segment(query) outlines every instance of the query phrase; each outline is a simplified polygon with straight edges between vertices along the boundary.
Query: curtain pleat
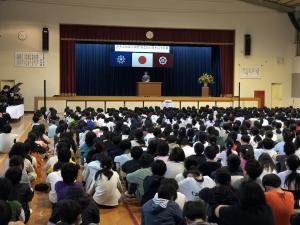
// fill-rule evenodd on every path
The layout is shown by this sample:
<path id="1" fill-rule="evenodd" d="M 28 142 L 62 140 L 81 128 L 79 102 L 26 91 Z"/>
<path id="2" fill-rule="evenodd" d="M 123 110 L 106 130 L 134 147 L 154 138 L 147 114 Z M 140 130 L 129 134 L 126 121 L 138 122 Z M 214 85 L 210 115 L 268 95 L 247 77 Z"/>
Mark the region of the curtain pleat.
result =
<path id="1" fill-rule="evenodd" d="M 60 53 L 61 57 L 60 62 L 60 91 L 61 95 L 71 96 L 76 94 L 76 90 L 75 67 L 75 41 L 66 41 L 62 40 L 60 43 Z"/>
<path id="2" fill-rule="evenodd" d="M 234 61 L 234 46 L 230 45 L 223 45 L 225 46 L 220 46 L 220 60 L 221 78 L 220 82 L 221 86 L 221 92 L 223 95 L 230 94 L 234 95 L 233 91 L 234 67 L 233 69 Z"/>

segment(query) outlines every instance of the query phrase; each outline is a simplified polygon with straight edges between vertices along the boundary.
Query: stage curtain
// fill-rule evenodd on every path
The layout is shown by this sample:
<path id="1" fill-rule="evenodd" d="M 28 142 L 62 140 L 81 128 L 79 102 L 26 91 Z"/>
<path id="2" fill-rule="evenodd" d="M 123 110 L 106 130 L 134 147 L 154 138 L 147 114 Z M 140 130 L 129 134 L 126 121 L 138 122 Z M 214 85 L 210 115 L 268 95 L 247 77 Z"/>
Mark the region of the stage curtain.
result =
<path id="1" fill-rule="evenodd" d="M 74 25 L 60 24 L 60 39 L 70 39 L 80 41 L 106 41 L 113 42 L 111 41 L 134 42 L 158 42 L 172 44 L 196 44 L 201 43 L 217 45 L 227 43 L 233 44 L 235 37 L 235 30 L 224 30 L 202 29 L 197 29 L 153 28 L 131 27 L 105 26 L 81 25 Z M 145 35 L 147 31 L 151 31 L 155 34 L 152 40 L 147 39 Z"/>
<path id="2" fill-rule="evenodd" d="M 62 40 L 60 43 L 60 53 L 61 57 L 60 62 L 60 75 L 61 73 L 60 80 L 60 91 L 61 95 L 67 95 L 67 96 L 76 94 L 75 81 L 76 81 L 75 76 L 75 41 L 69 41 L 71 40 L 66 41 Z"/>
<path id="3" fill-rule="evenodd" d="M 202 72 L 209 72 L 216 76 L 219 72 L 220 77 L 215 79 L 221 79 L 216 84 L 212 85 L 210 94 L 213 96 L 219 96 L 220 93 L 225 94 L 233 94 L 233 74 L 234 56 L 235 30 L 229 30 L 180 29 L 151 28 L 131 27 L 103 26 L 81 25 L 76 25 L 60 24 L 60 31 L 61 48 L 60 57 L 60 84 L 61 94 L 72 95 L 76 93 L 82 93 L 89 92 L 89 90 L 84 91 L 77 86 L 75 81 L 83 78 L 75 78 L 75 42 L 81 41 L 86 43 L 90 42 L 97 43 L 141 43 L 146 44 L 161 43 L 168 43 L 168 45 L 197 45 L 214 46 L 210 55 L 214 59 L 209 68 L 200 69 L 192 71 L 186 71 L 186 74 L 198 74 L 192 78 L 190 77 L 183 81 L 186 85 L 188 83 L 195 88 L 194 91 L 187 90 L 188 96 L 192 95 L 197 96 L 200 91 L 200 86 L 195 83 L 195 78 Z M 135 86 L 132 82 L 133 76 L 137 82 L 145 69 L 137 69 L 133 70 L 129 68 L 127 72 L 132 74 L 128 79 L 124 79 L 124 67 L 120 73 L 120 68 L 109 68 L 115 72 L 108 78 L 118 82 L 121 73 L 124 84 L 125 85 L 118 86 L 118 90 L 111 90 L 110 87 L 104 86 L 102 90 L 96 92 L 110 93 L 116 95 L 112 93 L 130 93 L 135 96 Z M 167 81 L 166 84 L 171 88 L 163 89 L 163 95 L 183 92 L 180 89 L 175 91 L 171 85 L 178 85 L 169 83 L 170 70 L 166 69 L 157 71 L 151 68 L 152 79 Z M 150 30 L 154 32 L 154 38 L 150 40 L 146 38 L 145 33 Z M 217 60 L 217 49 L 214 47 L 219 47 L 219 62 Z M 180 79 L 174 76 L 175 83 Z M 100 71 L 109 74 L 111 71 Z M 109 79 L 106 77 L 102 79 L 101 80 Z M 218 62 L 220 70 L 218 70 Z M 216 86 L 220 83 L 220 87 Z M 131 90 L 123 90 L 127 88 Z"/>
<path id="4" fill-rule="evenodd" d="M 220 64 L 220 50 L 219 46 L 213 46 L 212 49 L 212 55 L 211 59 L 212 69 L 212 73 L 211 73 L 214 77 L 214 84 L 211 84 L 210 87 L 210 96 L 212 96 L 216 97 L 220 96 L 221 87 L 220 83 L 221 81 Z"/>
<path id="5" fill-rule="evenodd" d="M 174 67 L 169 69 L 153 68 L 110 67 L 110 53 L 114 51 L 114 45 L 108 44 L 96 44 L 76 43 L 76 95 L 122 96 L 132 96 L 136 95 L 136 82 L 140 81 L 144 71 L 148 71 L 151 77 L 151 81 L 163 82 L 162 93 L 165 96 L 201 96 L 201 87 L 197 80 L 200 75 L 205 72 L 218 75 L 216 82 L 212 87 L 211 93 L 215 96 L 219 96 L 219 91 L 218 82 L 220 74 L 218 68 L 220 64 L 214 59 L 219 57 L 218 48 L 214 51 L 212 47 L 198 47 L 176 46 L 171 46 L 171 52 L 174 57 Z"/>
<path id="6" fill-rule="evenodd" d="M 234 46 L 232 45 L 223 45 L 221 46 L 220 47 L 220 60 L 221 78 L 221 82 L 220 80 L 221 88 L 221 92 L 223 95 L 230 94 L 234 95 L 233 90 L 234 68 L 233 69 L 234 62 Z"/>

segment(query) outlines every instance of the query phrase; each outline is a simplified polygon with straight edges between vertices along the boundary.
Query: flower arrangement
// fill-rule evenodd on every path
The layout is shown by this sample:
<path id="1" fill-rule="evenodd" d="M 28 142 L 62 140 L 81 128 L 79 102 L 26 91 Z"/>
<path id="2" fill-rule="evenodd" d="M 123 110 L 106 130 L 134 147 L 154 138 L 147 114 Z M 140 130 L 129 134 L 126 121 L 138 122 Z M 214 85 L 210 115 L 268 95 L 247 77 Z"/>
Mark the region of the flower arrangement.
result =
<path id="1" fill-rule="evenodd" d="M 205 84 L 210 84 L 214 83 L 214 79 L 213 75 L 205 73 L 203 74 L 198 78 L 198 81 L 201 85 L 202 83 Z"/>

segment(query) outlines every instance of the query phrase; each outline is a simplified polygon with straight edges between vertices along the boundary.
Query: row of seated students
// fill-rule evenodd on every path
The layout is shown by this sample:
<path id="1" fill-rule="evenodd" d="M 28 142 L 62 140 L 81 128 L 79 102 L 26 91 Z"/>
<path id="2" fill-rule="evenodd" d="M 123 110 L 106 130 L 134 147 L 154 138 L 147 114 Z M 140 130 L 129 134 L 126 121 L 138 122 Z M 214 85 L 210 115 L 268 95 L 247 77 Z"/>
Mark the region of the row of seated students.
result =
<path id="1" fill-rule="evenodd" d="M 300 141 L 299 110 L 291 107 L 282 109 L 265 109 L 202 108 L 198 110 L 194 108 L 181 109 L 137 108 L 133 111 L 125 108 L 107 110 L 88 108 L 82 111 L 78 106 L 75 112 L 68 108 L 60 121 L 55 109 L 51 108 L 47 111 L 43 108 L 34 114 L 32 128 L 25 143 L 11 143 L 11 148 L 8 154 L 9 158 L 5 163 L 5 177 L 0 179 L 0 204 L 3 220 L 0 224 L 21 220 L 26 223 L 30 218 L 31 211 L 29 203 L 33 197 L 31 182 L 41 175 L 43 168 L 48 175 L 45 181 L 47 185 L 39 184 L 35 186 L 35 190 L 49 189 L 49 200 L 52 204 L 52 213 L 48 224 L 100 224 L 99 208 L 116 208 L 122 199 L 123 192 L 126 198 L 136 198 L 141 206 L 142 224 L 205 224 L 214 223 L 222 225 L 233 224 L 260 224 L 269 225 L 300 224 L 298 214 L 293 210 L 299 207 L 300 192 L 299 155 Z M 54 141 L 54 148 L 49 148 L 50 141 Z"/>

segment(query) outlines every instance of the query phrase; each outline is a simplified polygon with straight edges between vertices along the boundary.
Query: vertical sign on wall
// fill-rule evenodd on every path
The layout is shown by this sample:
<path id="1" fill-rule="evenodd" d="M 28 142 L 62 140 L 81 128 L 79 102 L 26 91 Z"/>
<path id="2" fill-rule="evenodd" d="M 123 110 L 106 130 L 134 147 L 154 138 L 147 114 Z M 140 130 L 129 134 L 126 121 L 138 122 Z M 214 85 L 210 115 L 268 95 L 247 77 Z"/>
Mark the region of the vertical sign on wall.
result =
<path id="1" fill-rule="evenodd" d="M 38 68 L 42 68 L 47 67 L 46 62 L 46 54 L 42 52 L 16 52 L 15 55 L 15 66 L 18 67 Z"/>

